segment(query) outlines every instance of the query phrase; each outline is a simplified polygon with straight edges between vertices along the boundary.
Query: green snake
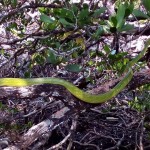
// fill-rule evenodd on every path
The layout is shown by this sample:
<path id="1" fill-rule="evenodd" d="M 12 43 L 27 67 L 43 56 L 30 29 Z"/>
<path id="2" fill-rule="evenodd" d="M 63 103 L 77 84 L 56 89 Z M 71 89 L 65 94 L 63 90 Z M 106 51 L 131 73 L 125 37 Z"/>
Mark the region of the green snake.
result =
<path id="1" fill-rule="evenodd" d="M 65 80 L 57 78 L 46 77 L 42 78 L 30 78 L 25 79 L 21 78 L 0 78 L 0 86 L 6 86 L 19 87 L 35 85 L 42 84 L 55 84 L 60 85 L 64 87 L 73 95 L 82 101 L 95 104 L 106 102 L 108 100 L 109 100 L 114 97 L 125 88 L 125 87 L 131 80 L 133 76 L 132 66 L 144 55 L 147 50 L 149 45 L 150 45 L 150 38 L 145 44 L 144 48 L 133 60 L 128 63 L 124 71 L 125 76 L 123 78 L 114 88 L 107 92 L 103 94 L 94 95 L 83 91 L 81 90 L 71 83 Z"/>

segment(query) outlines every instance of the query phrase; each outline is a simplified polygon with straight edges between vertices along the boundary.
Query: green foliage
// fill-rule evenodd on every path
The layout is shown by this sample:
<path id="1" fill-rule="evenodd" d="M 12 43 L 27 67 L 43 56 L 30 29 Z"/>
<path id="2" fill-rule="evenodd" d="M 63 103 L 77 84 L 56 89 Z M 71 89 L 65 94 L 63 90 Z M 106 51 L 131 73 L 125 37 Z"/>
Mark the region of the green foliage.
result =
<path id="1" fill-rule="evenodd" d="M 44 21 L 42 22 L 50 24 L 54 23 L 54 20 L 53 20 L 48 16 L 44 14 L 43 13 L 40 17 L 41 21 Z"/>
<path id="2" fill-rule="evenodd" d="M 104 32 L 104 30 L 102 26 L 100 26 L 93 35 L 94 38 L 96 39 L 100 38 L 100 37 Z"/>
<path id="3" fill-rule="evenodd" d="M 128 53 L 121 52 L 117 52 L 112 43 L 107 43 L 102 39 L 107 39 L 107 36 L 118 36 L 118 43 L 120 37 L 124 34 L 128 35 L 130 33 L 131 35 L 134 28 L 134 24 L 130 24 L 130 17 L 137 17 L 141 18 L 145 20 L 149 19 L 149 11 L 150 9 L 148 0 L 142 0 L 142 6 L 144 6 L 145 11 L 139 7 L 139 0 L 117 0 L 115 3 L 115 13 L 109 16 L 109 11 L 105 5 L 99 5 L 99 3 L 87 4 L 83 2 L 72 3 L 71 1 L 62 1 L 58 0 L 51 3 L 54 5 L 47 5 L 47 0 L 42 0 L 34 2 L 29 2 L 28 7 L 14 14 L 7 16 L 4 20 L 4 22 L 8 21 L 9 22 L 6 27 L 6 29 L 11 35 L 13 37 L 21 41 L 14 43 L 16 47 L 20 48 L 25 48 L 25 51 L 29 51 L 30 56 L 28 67 L 24 73 L 24 77 L 32 77 L 32 70 L 34 66 L 41 66 L 50 65 L 54 67 L 59 66 L 68 71 L 77 73 L 81 71 L 87 73 L 88 71 L 93 69 L 100 73 L 104 70 L 114 70 L 121 74 L 129 60 L 127 57 Z M 0 7 L 2 10 L 2 6 L 12 8 L 12 9 L 20 7 L 21 2 L 16 0 L 4 0 L 0 2 Z M 10 58 L 10 54 L 1 49 L 2 55 L 6 58 Z M 27 29 L 37 23 L 38 28 L 32 30 L 28 33 Z M 28 14 L 34 14 L 36 16 L 35 18 Z M 96 45 L 101 45 L 102 48 L 100 48 Z M 35 14 L 33 13 L 37 13 L 37 17 Z M 32 8 L 29 7 L 31 4 Z"/>
<path id="4" fill-rule="evenodd" d="M 68 26 L 72 26 L 74 25 L 70 23 L 64 18 L 60 18 L 59 21 L 63 26 L 64 24 L 64 27 Z"/>
<path id="5" fill-rule="evenodd" d="M 96 18 L 100 16 L 100 15 L 106 11 L 106 8 L 105 7 L 101 7 L 101 8 L 95 10 L 92 16 Z"/>
<path id="6" fill-rule="evenodd" d="M 71 72 L 76 72 L 77 73 L 81 71 L 82 69 L 82 67 L 80 65 L 76 64 L 69 64 L 65 67 L 67 68 L 65 69 Z"/>
<path id="7" fill-rule="evenodd" d="M 112 65 L 112 68 L 115 70 L 119 71 L 121 74 L 124 70 L 126 65 L 129 61 L 127 58 L 124 57 L 128 54 L 126 52 L 118 53 L 120 54 L 115 54 L 111 52 L 108 56 L 109 60 L 109 61 Z"/>
<path id="8" fill-rule="evenodd" d="M 109 0 L 105 1 L 87 1 L 90 3 L 86 5 L 85 1 L 81 1 L 74 3 L 70 0 L 56 0 L 52 1 L 46 0 L 25 1 L 17 0 L 0 0 L 0 21 L 2 33 L 0 35 L 0 63 L 4 64 L 5 68 L 9 67 L 10 73 L 6 73 L 5 77 L 17 77 L 26 78 L 58 76 L 60 70 L 69 74 L 63 74 L 64 79 L 68 79 L 73 81 L 75 77 L 82 75 L 84 76 L 85 82 L 81 82 L 86 85 L 78 85 L 83 89 L 93 87 L 98 84 L 104 85 L 105 82 L 122 77 L 126 66 L 133 59 L 134 55 L 132 55 L 133 45 L 129 46 L 131 40 L 142 35 L 149 28 L 144 24 L 148 23 L 150 16 L 150 0 L 119 0 L 113 1 Z M 7 131 L 19 132 L 22 136 L 32 126 L 45 119 L 48 116 L 54 113 L 47 110 L 52 106 L 48 104 L 51 101 L 48 94 L 46 97 L 46 103 L 38 99 L 30 107 L 30 103 L 29 99 L 20 105 L 21 100 L 15 101 L 8 98 L 9 107 L 6 100 L 4 105 L 1 101 L 0 104 L 0 110 L 13 118 L 10 123 L 4 123 L 0 124 L 0 130 L 5 133 L 5 136 L 10 133 Z M 140 112 L 150 110 L 150 85 L 146 85 L 146 86 L 135 89 L 135 97 L 127 104 L 132 108 Z M 144 68 L 146 64 L 144 57 L 132 67 L 133 71 Z M 116 109 L 116 102 L 101 107 L 103 112 L 108 114 L 102 116 L 110 115 L 109 113 L 108 106 L 114 112 L 114 108 Z M 113 98 L 109 96 L 117 92 L 118 88 L 117 88 L 109 94 L 104 95 L 103 99 L 107 98 L 108 99 Z M 118 86 L 123 88 L 129 82 L 125 80 Z M 115 4 L 115 10 L 109 10 L 108 4 L 112 4 L 112 8 Z M 140 33 L 141 22 L 146 28 Z M 92 100 L 96 102 L 97 98 L 95 95 L 96 98 L 89 98 L 89 102 Z M 35 143 L 39 149 L 44 147 L 38 147 L 38 138 Z M 150 128 L 149 123 L 145 125 L 146 129 Z M 122 104 L 121 100 L 119 99 L 118 105 Z M 34 147 L 34 143 L 33 143 L 29 148 Z M 3 73 L 3 69 L 1 69 L 1 77 Z M 106 147 L 100 148 L 101 149 L 108 149 Z M 53 109 L 57 110 L 57 105 Z M 128 118 L 124 121 L 128 123 Z M 136 145 L 138 148 L 138 138 Z M 13 140 L 9 142 L 15 141 L 16 144 L 18 141 Z M 83 98 L 84 94 L 80 93 Z M 90 82 L 89 86 L 85 86 Z M 15 96 L 19 96 L 17 92 Z M 42 118 L 38 116 L 42 114 Z M 66 144 L 61 146 L 64 148 Z M 123 90 L 123 94 L 128 95 L 126 94 Z M 139 27 L 137 30 L 137 23 Z M 31 96 L 36 96 L 36 94 Z M 33 111 L 35 109 L 38 111 Z"/>
<path id="9" fill-rule="evenodd" d="M 140 92 L 139 90 L 137 91 L 135 92 L 137 92 L 135 97 L 134 100 L 130 101 L 129 103 L 130 107 L 135 109 L 139 111 L 140 112 L 141 112 L 145 111 L 150 110 L 150 105 L 149 101 L 150 97 L 150 94 L 146 87 L 147 86 L 140 88 Z"/>
<path id="10" fill-rule="evenodd" d="M 88 9 L 89 8 L 83 8 L 80 12 L 78 16 L 78 20 L 79 26 L 83 26 L 89 24 L 90 24 L 91 20 L 90 13 Z"/>
<path id="11" fill-rule="evenodd" d="M 135 26 L 126 23 L 125 21 L 128 16 L 132 14 L 134 7 L 133 3 L 129 3 L 125 2 L 124 4 L 120 3 L 122 4 L 119 4 L 116 14 L 117 15 L 111 16 L 110 17 L 108 23 L 110 27 L 110 32 L 114 33 L 116 32 L 120 32 L 132 30 L 134 27 Z"/>
<path id="12" fill-rule="evenodd" d="M 16 0 L 11 0 L 11 3 L 13 7 L 16 7 L 18 3 L 18 1 Z"/>
<path id="13" fill-rule="evenodd" d="M 137 17 L 143 18 L 144 19 L 148 19 L 150 15 L 150 4 L 149 0 L 142 0 L 142 3 L 146 10 L 145 12 L 144 12 L 139 9 L 135 9 L 133 10 L 133 14 Z"/>
<path id="14" fill-rule="evenodd" d="M 46 53 L 46 59 L 47 63 L 49 63 L 55 65 L 59 63 L 60 63 L 58 58 L 51 50 L 47 50 Z"/>
<path id="15" fill-rule="evenodd" d="M 144 6 L 149 13 L 150 11 L 150 4 L 149 0 L 142 0 Z"/>
<path id="16" fill-rule="evenodd" d="M 44 64 L 45 60 L 45 59 L 40 53 L 36 53 L 32 56 L 33 64 L 35 63 L 40 65 L 41 63 L 41 65 Z"/>
<path id="17" fill-rule="evenodd" d="M 148 15 L 141 11 L 137 9 L 136 8 L 133 12 L 133 13 L 136 17 L 140 17 L 146 19 L 144 18 L 148 19 L 150 17 Z"/>

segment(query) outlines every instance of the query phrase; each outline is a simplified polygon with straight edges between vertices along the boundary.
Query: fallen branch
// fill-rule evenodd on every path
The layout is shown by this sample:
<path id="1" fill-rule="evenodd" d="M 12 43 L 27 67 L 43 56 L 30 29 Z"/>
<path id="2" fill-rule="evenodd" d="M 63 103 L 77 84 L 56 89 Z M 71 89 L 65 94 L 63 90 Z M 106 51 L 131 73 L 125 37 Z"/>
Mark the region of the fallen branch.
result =
<path id="1" fill-rule="evenodd" d="M 59 126 L 64 123 L 69 119 L 71 118 L 76 118 L 77 114 L 84 109 L 84 106 L 82 105 L 75 106 L 80 107 L 82 108 L 78 110 L 78 113 L 76 107 L 71 109 L 67 108 L 69 107 L 64 107 L 60 110 L 50 116 L 49 119 L 47 119 L 41 122 L 36 125 L 32 126 L 26 133 L 24 133 L 18 142 L 19 143 L 13 146 L 13 150 L 18 149 L 24 149 L 28 148 L 31 144 L 35 143 L 38 139 L 46 134 L 49 134 L 50 137 L 52 131 Z M 71 129 L 71 131 L 74 130 L 75 124 L 74 119 L 73 119 L 73 123 Z M 4 150 L 12 150 L 12 146 L 8 147 Z M 69 138 L 71 133 L 69 133 L 66 140 Z M 61 144 L 63 144 L 62 142 Z M 52 149 L 51 147 L 50 149 Z"/>

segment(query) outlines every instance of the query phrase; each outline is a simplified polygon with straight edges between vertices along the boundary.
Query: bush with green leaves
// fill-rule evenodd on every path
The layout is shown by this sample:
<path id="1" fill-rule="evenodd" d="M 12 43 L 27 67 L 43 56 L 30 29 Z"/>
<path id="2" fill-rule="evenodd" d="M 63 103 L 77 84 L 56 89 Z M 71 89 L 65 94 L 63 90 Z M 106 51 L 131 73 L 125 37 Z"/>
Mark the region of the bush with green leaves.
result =
<path id="1" fill-rule="evenodd" d="M 148 21 L 150 14 L 150 4 L 148 0 L 136 1 L 123 1 L 119 0 L 115 2 L 115 11 L 112 13 L 109 12 L 109 8 L 104 5 L 101 1 L 88 3 L 84 1 L 74 3 L 70 0 L 60 1 L 62 0 L 56 0 L 49 2 L 46 0 L 42 0 L 33 2 L 31 1 L 7 0 L 2 0 L 0 3 L 1 16 L 0 21 L 1 26 L 5 29 L 5 35 L 6 39 L 2 38 L 0 45 L 4 44 L 9 46 L 9 50 L 5 46 L 1 46 L 1 54 L 5 56 L 10 54 L 7 52 L 12 49 L 16 60 L 14 65 L 18 67 L 22 66 L 28 62 L 27 69 L 24 73 L 26 77 L 32 77 L 32 67 L 39 65 L 39 66 L 50 65 L 54 67 L 63 65 L 66 70 L 77 73 L 81 71 L 86 72 L 94 67 L 96 72 L 100 73 L 104 70 L 113 70 L 122 72 L 129 61 L 128 52 L 120 47 L 120 40 L 125 38 L 125 36 L 132 35 L 136 33 L 134 24 L 130 22 L 140 20 Z M 21 64 L 17 58 L 20 55 L 26 52 L 28 53 L 28 58 L 25 63 Z M 7 36 L 10 36 L 9 40 Z"/>

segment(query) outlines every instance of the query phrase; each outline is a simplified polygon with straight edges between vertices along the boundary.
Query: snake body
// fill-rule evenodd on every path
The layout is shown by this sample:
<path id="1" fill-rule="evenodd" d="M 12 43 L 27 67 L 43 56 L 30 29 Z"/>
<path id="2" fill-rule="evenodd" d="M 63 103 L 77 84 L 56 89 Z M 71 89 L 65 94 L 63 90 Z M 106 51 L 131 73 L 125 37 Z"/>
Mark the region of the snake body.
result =
<path id="1" fill-rule="evenodd" d="M 8 86 L 19 87 L 35 85 L 42 84 L 55 84 L 60 85 L 66 88 L 69 92 L 82 101 L 89 103 L 93 103 L 94 104 L 106 102 L 108 100 L 114 97 L 121 91 L 125 88 L 125 87 L 131 80 L 133 76 L 132 66 L 144 55 L 147 50 L 149 45 L 150 45 L 150 38 L 145 44 L 144 48 L 133 60 L 128 63 L 125 69 L 124 73 L 126 74 L 124 77 L 114 88 L 107 92 L 103 94 L 95 95 L 90 94 L 81 90 L 71 83 L 65 80 L 57 78 L 48 78 L 50 77 L 38 78 L 23 79 L 21 78 L 0 78 L 0 86 Z"/>

